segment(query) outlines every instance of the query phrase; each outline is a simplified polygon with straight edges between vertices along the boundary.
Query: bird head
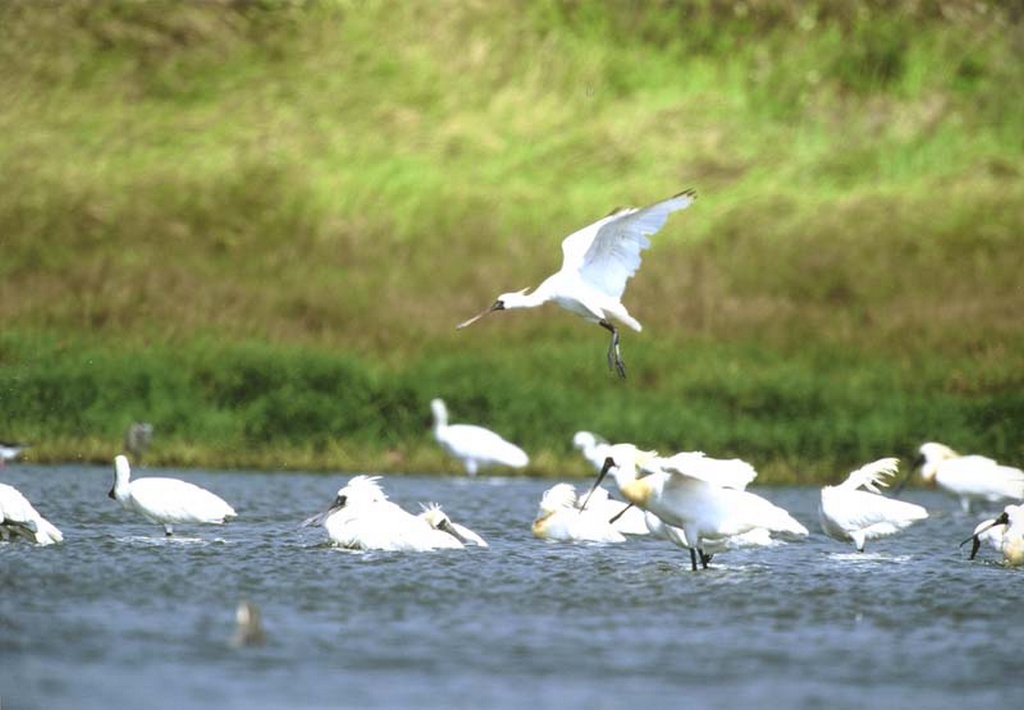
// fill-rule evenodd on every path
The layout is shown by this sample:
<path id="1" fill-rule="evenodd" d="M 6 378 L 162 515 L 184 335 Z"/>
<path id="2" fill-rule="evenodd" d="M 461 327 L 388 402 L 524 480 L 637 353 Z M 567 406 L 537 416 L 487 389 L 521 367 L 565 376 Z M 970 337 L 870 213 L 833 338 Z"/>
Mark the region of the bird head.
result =
<path id="1" fill-rule="evenodd" d="M 525 288 L 519 291 L 500 294 L 493 304 L 485 310 L 456 326 L 457 329 L 461 329 L 474 323 L 492 312 L 497 311 L 523 307 L 526 303 L 526 292 L 529 288 Z"/>

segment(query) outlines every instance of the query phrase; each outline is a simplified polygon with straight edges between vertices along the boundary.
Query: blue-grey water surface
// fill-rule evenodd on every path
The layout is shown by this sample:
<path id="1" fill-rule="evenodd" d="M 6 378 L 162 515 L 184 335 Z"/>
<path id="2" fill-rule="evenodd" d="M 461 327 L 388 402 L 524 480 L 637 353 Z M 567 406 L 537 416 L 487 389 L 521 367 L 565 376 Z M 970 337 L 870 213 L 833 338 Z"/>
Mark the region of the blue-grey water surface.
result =
<path id="1" fill-rule="evenodd" d="M 957 546 L 979 519 L 959 512 L 955 502 L 934 491 L 909 490 L 904 498 L 926 505 L 933 517 L 897 536 L 873 543 L 863 555 L 821 534 L 816 515 L 818 492 L 815 488 L 754 488 L 790 511 L 812 531 L 809 539 L 777 548 L 721 554 L 707 571 L 691 573 L 687 554 L 665 542 L 637 537 L 622 545 L 553 544 L 531 538 L 530 527 L 542 491 L 553 482 L 527 479 L 388 476 L 382 482 L 391 499 L 416 512 L 420 501 L 442 503 L 453 519 L 483 534 L 491 548 L 419 553 L 358 553 L 328 547 L 323 529 L 298 529 L 299 521 L 325 508 L 348 475 L 140 469 L 138 475 L 172 475 L 206 486 L 233 504 L 240 516 L 227 526 L 180 526 L 172 538 L 106 497 L 113 478 L 110 467 L 8 465 L 0 479 L 17 487 L 65 534 L 65 543 L 45 548 L 0 543 L 0 706 L 4 708 L 152 708 L 486 707 L 490 708 L 635 707 L 947 708 L 1020 707 L 1024 699 L 1023 573 L 988 560 L 971 562 Z M 268 640 L 261 646 L 232 648 L 235 605 L 244 596 L 260 605 Z"/>

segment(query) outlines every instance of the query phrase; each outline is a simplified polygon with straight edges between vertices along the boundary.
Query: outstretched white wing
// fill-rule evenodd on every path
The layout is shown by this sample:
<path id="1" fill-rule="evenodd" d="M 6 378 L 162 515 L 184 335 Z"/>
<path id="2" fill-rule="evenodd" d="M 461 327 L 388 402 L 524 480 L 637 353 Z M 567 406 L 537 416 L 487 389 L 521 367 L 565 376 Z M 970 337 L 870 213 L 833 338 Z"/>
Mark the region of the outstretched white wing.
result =
<path id="1" fill-rule="evenodd" d="M 641 264 L 640 252 L 651 245 L 647 237 L 661 230 L 671 213 L 688 207 L 696 197 L 696 191 L 689 189 L 663 201 L 641 208 L 626 208 L 618 210 L 601 220 L 570 235 L 563 240 L 563 270 L 576 270 L 584 279 L 602 292 L 616 299 L 622 297 L 628 279 L 634 274 Z"/>
<path id="2" fill-rule="evenodd" d="M 682 452 L 670 457 L 657 459 L 657 466 L 672 473 L 704 481 L 717 487 L 743 490 L 756 478 L 757 473 L 752 465 L 738 458 L 725 460 L 706 457 L 702 452 Z"/>
<path id="3" fill-rule="evenodd" d="M 838 486 L 845 489 L 854 490 L 862 487 L 868 491 L 876 494 L 880 494 L 879 486 L 884 487 L 888 486 L 885 478 L 896 474 L 898 467 L 899 459 L 890 457 L 871 462 L 852 472 L 844 482 Z"/>

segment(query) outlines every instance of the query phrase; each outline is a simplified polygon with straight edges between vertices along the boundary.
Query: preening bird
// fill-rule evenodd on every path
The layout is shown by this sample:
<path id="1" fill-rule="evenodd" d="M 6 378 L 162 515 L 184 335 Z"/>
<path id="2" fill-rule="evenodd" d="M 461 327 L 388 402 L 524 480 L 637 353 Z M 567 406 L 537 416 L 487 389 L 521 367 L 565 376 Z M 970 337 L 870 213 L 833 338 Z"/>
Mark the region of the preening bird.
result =
<path id="1" fill-rule="evenodd" d="M 463 544 L 457 535 L 443 528 L 435 529 L 425 518 L 411 514 L 389 500 L 379 483 L 380 477 L 359 475 L 352 478 L 340 489 L 331 505 L 327 510 L 304 521 L 301 526 L 323 526 L 333 544 L 350 549 L 396 551 L 425 551 L 449 548 L 463 548 Z"/>
<path id="2" fill-rule="evenodd" d="M 41 546 L 57 543 L 63 540 L 62 533 L 38 513 L 28 500 L 15 487 L 5 484 L 0 484 L 0 540 L 7 541 L 19 537 L 23 537 Z"/>
<path id="3" fill-rule="evenodd" d="M 173 535 L 173 525 L 194 523 L 221 524 L 237 515 L 233 508 L 217 495 L 192 483 L 173 478 L 151 477 L 130 480 L 131 470 L 126 456 L 118 455 L 115 459 L 115 482 L 107 496 L 117 501 L 126 509 L 136 511 L 151 522 L 162 525 L 167 536 Z"/>
<path id="4" fill-rule="evenodd" d="M 863 552 L 866 541 L 895 534 L 915 521 L 928 518 L 927 512 L 922 506 L 882 496 L 879 488 L 888 485 L 884 478 L 896 474 L 899 461 L 895 458 L 884 458 L 868 464 L 850 473 L 845 481 L 835 486 L 822 487 L 819 511 L 820 522 L 823 531 L 832 538 L 842 541 L 852 541 L 859 552 Z"/>
<path id="5" fill-rule="evenodd" d="M 642 330 L 641 324 L 630 315 L 621 300 L 628 280 L 641 265 L 641 251 L 651 246 L 648 237 L 661 230 L 671 213 L 688 207 L 696 198 L 696 191 L 689 189 L 665 200 L 640 208 L 619 208 L 600 220 L 569 235 L 562 242 L 563 261 L 561 269 L 547 278 L 530 294 L 527 289 L 501 294 L 489 308 L 458 325 L 458 329 L 465 328 L 491 312 L 535 307 L 552 302 L 608 330 L 612 336 L 607 355 L 609 369 L 613 369 L 624 379 L 626 372 L 619 345 L 619 331 L 613 321 L 618 321 L 637 331 Z"/>
<path id="6" fill-rule="evenodd" d="M 462 462 L 469 475 L 475 475 L 481 467 L 501 465 L 519 468 L 526 466 L 529 462 L 529 457 L 521 448 L 507 441 L 494 432 L 481 426 L 465 424 L 448 424 L 448 412 L 443 400 L 436 398 L 430 403 L 434 421 L 433 429 L 435 438 L 445 451 Z"/>
<path id="7" fill-rule="evenodd" d="M 583 510 L 576 506 L 577 497 L 574 487 L 567 483 L 559 483 L 545 491 L 540 502 L 537 515 L 532 525 L 532 532 L 535 537 L 554 541 L 597 542 L 615 543 L 626 541 L 625 536 L 609 523 L 608 515 L 590 510 Z"/>

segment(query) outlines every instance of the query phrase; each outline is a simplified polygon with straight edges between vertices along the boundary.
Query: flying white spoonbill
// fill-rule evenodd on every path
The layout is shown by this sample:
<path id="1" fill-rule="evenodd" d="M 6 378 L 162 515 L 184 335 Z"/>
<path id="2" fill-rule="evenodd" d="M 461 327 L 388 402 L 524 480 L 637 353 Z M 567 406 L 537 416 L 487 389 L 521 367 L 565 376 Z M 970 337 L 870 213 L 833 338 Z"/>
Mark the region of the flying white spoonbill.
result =
<path id="1" fill-rule="evenodd" d="M 532 525 L 532 533 L 536 538 L 558 541 L 573 541 L 614 543 L 623 542 L 627 539 L 608 522 L 607 515 L 577 508 L 576 503 L 577 496 L 574 487 L 567 483 L 559 483 L 545 491 L 540 502 L 537 516 Z"/>
<path id="2" fill-rule="evenodd" d="M 304 521 L 301 526 L 319 525 L 325 528 L 331 543 L 349 549 L 395 551 L 425 551 L 448 548 L 462 548 L 463 544 L 456 535 L 433 527 L 425 519 L 407 512 L 389 499 L 379 484 L 380 477 L 359 475 L 352 478 L 340 489 L 331 505 L 327 510 Z"/>
<path id="3" fill-rule="evenodd" d="M 696 191 L 689 189 L 665 200 L 640 208 L 619 208 L 600 220 L 569 235 L 562 241 L 563 263 L 561 269 L 547 278 L 531 293 L 525 293 L 529 289 L 501 294 L 488 309 L 458 325 L 459 329 L 470 325 L 491 312 L 536 307 L 551 301 L 591 322 L 597 323 L 612 334 L 607 357 L 609 369 L 613 369 L 624 379 L 627 373 L 619 349 L 619 331 L 612 321 L 618 321 L 637 331 L 643 330 L 640 323 L 631 316 L 621 301 L 628 280 L 641 265 L 641 251 L 651 246 L 648 237 L 661 229 L 671 213 L 688 207 L 696 199 Z"/>
<path id="4" fill-rule="evenodd" d="M 173 535 L 173 525 L 196 523 L 221 524 L 237 515 L 233 508 L 218 496 L 192 483 L 173 478 L 153 477 L 130 480 L 131 471 L 127 456 L 119 455 L 115 458 L 115 483 L 107 496 L 116 500 L 126 509 L 136 511 L 151 522 L 162 525 L 167 536 Z"/>
<path id="5" fill-rule="evenodd" d="M 470 529 L 458 523 L 453 522 L 437 503 L 432 503 L 425 505 L 421 503 L 422 512 L 418 515 L 421 519 L 425 520 L 431 528 L 441 531 L 453 536 L 465 545 L 473 545 L 479 547 L 489 547 L 488 543 L 479 535 Z"/>
<path id="6" fill-rule="evenodd" d="M 919 447 L 919 456 L 915 459 L 913 468 L 920 467 L 923 480 L 937 486 L 948 493 L 958 497 L 963 511 L 968 513 L 974 500 L 992 503 L 1024 500 L 1024 471 L 1018 468 L 999 464 L 993 459 L 979 455 L 961 455 L 949 447 L 935 442 L 928 442 Z"/>
<path id="7" fill-rule="evenodd" d="M 5 484 L 0 484 L 0 540 L 6 541 L 21 535 L 41 546 L 57 543 L 63 540 L 62 533 L 38 513 L 28 500 L 15 487 Z"/>
<path id="8" fill-rule="evenodd" d="M 481 467 L 501 465 L 519 468 L 526 466 L 530 459 L 524 451 L 492 431 L 483 427 L 469 424 L 448 424 L 448 413 L 444 401 L 438 397 L 431 401 L 431 408 L 434 420 L 433 430 L 435 438 L 446 452 L 462 461 L 469 475 L 475 475 Z"/>
<path id="9" fill-rule="evenodd" d="M 835 486 L 822 487 L 819 513 L 822 530 L 829 536 L 840 541 L 853 541 L 858 552 L 864 552 L 865 541 L 893 535 L 914 522 L 929 517 L 926 509 L 918 505 L 885 497 L 878 488 L 888 486 L 884 478 L 896 474 L 899 462 L 897 458 L 883 458 L 868 464 L 850 473 L 845 481 Z"/>
<path id="10" fill-rule="evenodd" d="M 641 478 L 637 477 L 638 462 L 646 471 L 652 468 L 651 461 L 657 459 L 656 452 L 642 452 L 630 444 L 615 444 L 593 487 L 599 486 L 605 475 L 610 471 L 624 497 L 633 504 L 656 515 L 665 523 L 683 529 L 691 554 L 692 569 L 697 570 L 698 554 L 703 567 L 707 567 L 706 541 L 715 541 L 749 532 L 756 528 L 797 536 L 806 536 L 809 532 L 785 510 L 752 493 L 716 484 L 713 468 L 700 464 L 700 457 L 692 457 L 689 463 L 680 462 L 677 470 L 660 469 Z"/>
<path id="11" fill-rule="evenodd" d="M 998 547 L 1003 556 L 1005 564 L 1012 566 L 1018 566 L 1024 564 L 1024 505 L 1007 505 L 999 516 L 978 526 L 973 536 L 962 542 L 961 546 L 967 542 L 973 540 L 971 559 L 973 559 L 980 544 L 979 538 L 989 531 L 1002 527 L 1002 535 Z"/>

